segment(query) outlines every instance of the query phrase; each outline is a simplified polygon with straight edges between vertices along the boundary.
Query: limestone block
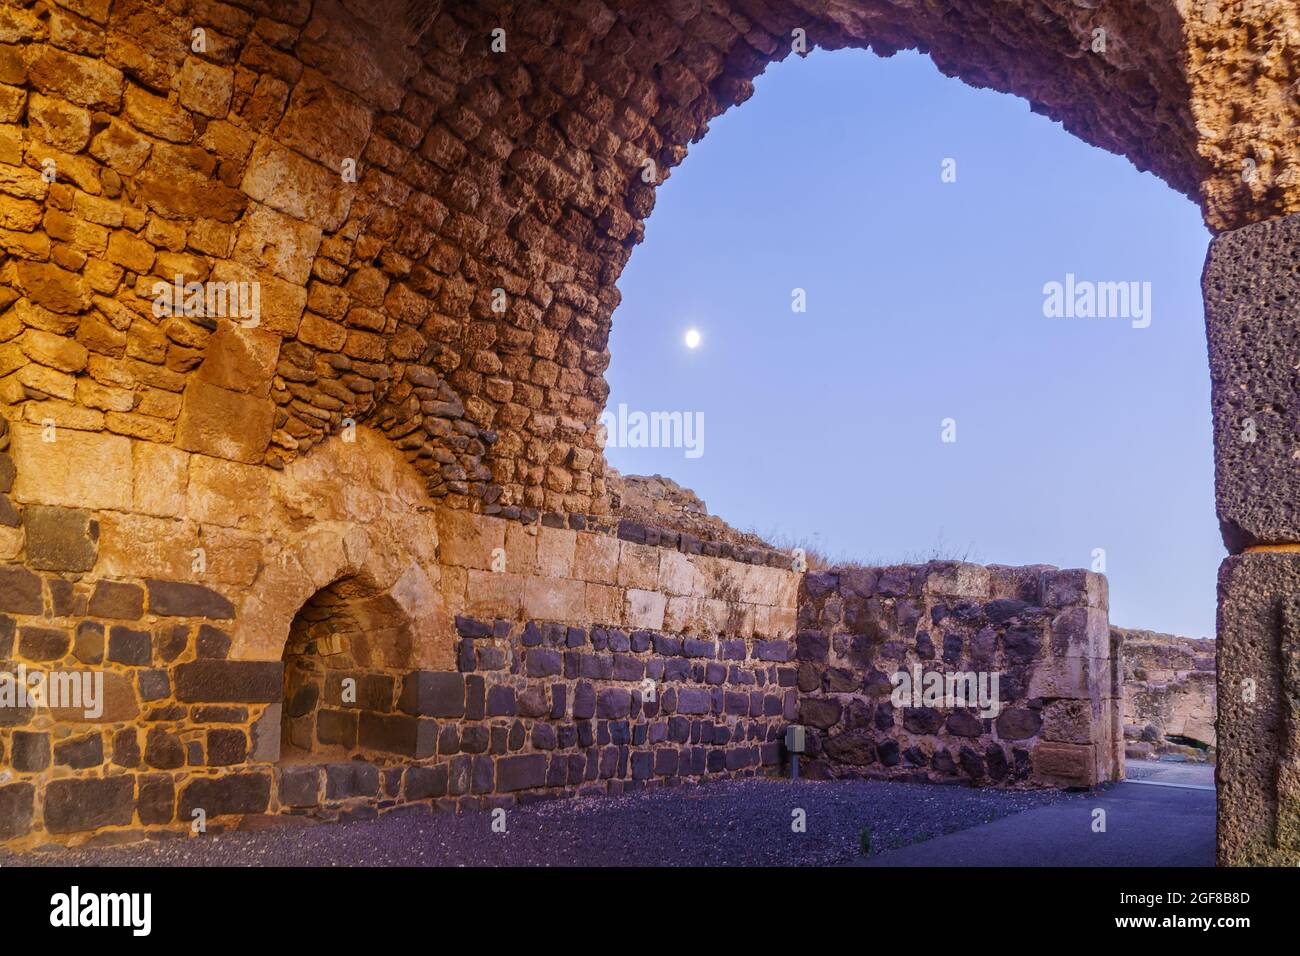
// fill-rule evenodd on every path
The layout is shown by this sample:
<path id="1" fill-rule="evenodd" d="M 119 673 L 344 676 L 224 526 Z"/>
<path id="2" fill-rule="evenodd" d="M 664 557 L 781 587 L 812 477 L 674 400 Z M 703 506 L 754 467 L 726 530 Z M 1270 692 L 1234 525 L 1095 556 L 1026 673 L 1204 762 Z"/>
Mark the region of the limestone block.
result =
<path id="1" fill-rule="evenodd" d="M 196 378 L 210 385 L 233 391 L 261 397 L 268 395 L 278 359 L 281 340 L 279 336 L 260 328 L 246 328 L 236 322 L 220 322 L 217 329 L 207 341 L 204 360 L 196 372 Z"/>
<path id="2" fill-rule="evenodd" d="M 505 547 L 505 521 L 473 514 L 467 511 L 452 509 L 438 509 L 437 522 L 439 545 L 439 557 L 442 564 L 484 570 L 491 570 L 493 550 Z"/>
<path id="3" fill-rule="evenodd" d="M 539 529 L 537 540 L 537 573 L 545 577 L 566 578 L 573 576 L 577 533 L 571 530 L 550 528 L 544 526 Z"/>
<path id="4" fill-rule="evenodd" d="M 506 562 L 504 570 L 524 575 L 537 573 L 538 533 L 536 527 L 510 522 L 506 524 L 505 537 L 505 550 Z"/>
<path id="5" fill-rule="evenodd" d="M 627 541 L 620 541 L 617 583 L 620 587 L 653 590 L 658 586 L 659 564 L 661 548 Z"/>
<path id="6" fill-rule="evenodd" d="M 130 510 L 132 496 L 131 440 L 118 436 L 57 428 L 51 431 L 35 425 L 16 423 L 10 429 L 12 437 L 11 451 L 17 471 L 12 496 L 18 501 L 97 509 Z"/>
<path id="7" fill-rule="evenodd" d="M 1300 541 L 1300 448 L 1294 423 L 1300 418 L 1300 401 L 1296 387 L 1297 344 L 1300 340 L 1300 278 L 1294 267 L 1300 252 L 1300 218 L 1300 214 L 1255 224 L 1219 235 L 1212 241 L 1202 277 L 1211 373 L 1217 509 L 1225 545 L 1235 553 L 1253 544 Z"/>
<path id="8" fill-rule="evenodd" d="M 1053 570 L 1043 571 L 1040 576 L 1040 590 L 1042 606 L 1049 608 L 1062 608 L 1074 605 L 1083 605 L 1093 608 L 1108 609 L 1108 582 L 1104 575 L 1079 569 Z"/>
<path id="9" fill-rule="evenodd" d="M 368 106 L 315 70 L 307 70 L 295 87 L 284 116 L 276 131 L 276 141 L 333 169 L 340 169 L 345 158 L 359 159 L 370 134 L 373 112 Z"/>
<path id="10" fill-rule="evenodd" d="M 249 463 L 260 462 L 270 441 L 276 407 L 267 400 L 209 385 L 196 379 L 186 386 L 183 405 L 177 428 L 177 444 L 183 449 L 234 461 Z"/>
<path id="11" fill-rule="evenodd" d="M 296 334 L 307 300 L 306 288 L 280 278 L 268 271 L 260 271 L 256 268 L 232 259 L 218 261 L 214 266 L 209 280 L 215 283 L 245 283 L 246 299 L 251 307 L 253 288 L 257 290 L 258 315 L 254 316 L 235 316 L 240 323 L 259 328 L 266 332 L 277 333 L 290 337 Z M 223 321 L 232 320 L 229 316 Z"/>
<path id="12" fill-rule="evenodd" d="M 131 510 L 141 514 L 168 517 L 179 516 L 185 510 L 190 455 L 180 450 L 150 442 L 132 441 L 132 489 Z"/>
<path id="13" fill-rule="evenodd" d="M 625 620 L 630 627 L 658 630 L 663 628 L 667 599 L 664 595 L 658 592 L 629 587 L 625 595 Z"/>
<path id="14" fill-rule="evenodd" d="M 524 581 L 523 596 L 523 613 L 526 618 L 544 621 L 571 622 L 582 622 L 585 610 L 585 586 L 583 582 L 570 579 L 555 579 L 529 575 Z M 636 626 L 657 627 L 661 625 L 637 624 Z M 662 607 L 659 619 L 662 623 Z M 630 614 L 627 620 L 632 623 Z"/>
<path id="15" fill-rule="evenodd" d="M 256 577 L 264 556 L 263 535 L 243 532 L 218 526 L 204 526 L 200 539 L 204 552 L 205 570 L 201 576 L 203 580 L 224 584 L 248 586 Z"/>
<path id="16" fill-rule="evenodd" d="M 1091 787 L 1102 781 L 1099 771 L 1096 749 L 1093 744 L 1052 743 L 1040 741 L 1032 752 L 1033 780 L 1042 785 L 1056 787 Z"/>
<path id="17" fill-rule="evenodd" d="M 195 455 L 190 457 L 189 478 L 186 490 L 187 511 L 190 518 L 200 522 L 228 527 L 256 528 L 265 523 L 270 484 L 267 469 L 204 455 Z"/>
<path id="18" fill-rule="evenodd" d="M 227 114 L 234 88 L 234 73 L 231 69 L 221 67 L 193 56 L 186 58 L 179 75 L 179 101 L 185 108 L 205 115 L 214 119 L 221 119 Z"/>
<path id="19" fill-rule="evenodd" d="M 617 626 L 623 623 L 624 594 L 621 589 L 606 585 L 588 582 L 585 586 L 585 598 L 586 622 L 608 626 Z"/>
<path id="20" fill-rule="evenodd" d="M 331 170 L 281 146 L 269 139 L 261 139 L 255 147 L 241 185 L 243 192 L 254 199 L 297 219 L 310 223 L 328 232 L 336 230 L 345 220 L 357 187 L 343 180 L 337 169 Z"/>
<path id="21" fill-rule="evenodd" d="M 318 226 L 287 216 L 265 205 L 255 204 L 241 220 L 238 237 L 233 255 L 237 259 L 254 268 L 265 266 L 281 278 L 298 285 L 306 283 L 321 240 L 321 230 Z"/>
<path id="22" fill-rule="evenodd" d="M 702 599 L 691 596 L 669 596 L 666 601 L 663 627 L 668 631 L 674 633 L 701 633 L 706 631 L 706 619 L 702 606 Z"/>
<path id="23" fill-rule="evenodd" d="M 688 596 L 696 593 L 697 583 L 697 573 L 694 565 L 687 556 L 679 552 L 663 550 L 660 556 L 657 587 L 661 591 L 670 596 Z"/>
<path id="24" fill-rule="evenodd" d="M 506 572 L 485 571 L 471 568 L 467 572 L 467 582 L 464 604 L 460 610 L 473 617 L 490 620 L 495 618 L 514 619 L 523 605 L 525 580 L 532 581 L 535 577 Z"/>
<path id="25" fill-rule="evenodd" d="M 43 505 L 30 505 L 24 509 L 23 518 L 26 534 L 28 566 L 44 570 L 67 571 L 88 571 L 94 566 L 97 555 L 100 524 L 89 510 Z"/>
<path id="26" fill-rule="evenodd" d="M 921 584 L 922 594 L 946 597 L 982 599 L 986 598 L 990 590 L 990 572 L 987 567 L 963 562 L 944 562 L 930 566 Z"/>
<path id="27" fill-rule="evenodd" d="M 575 546 L 574 576 L 585 581 L 607 585 L 618 584 L 618 568 L 621 541 L 611 536 L 585 533 L 578 535 Z"/>
<path id="28" fill-rule="evenodd" d="M 1052 621 L 1050 639 L 1052 657 L 1057 659 L 1065 657 L 1106 658 L 1110 657 L 1110 631 L 1107 611 L 1096 607 L 1068 607 L 1057 614 Z"/>

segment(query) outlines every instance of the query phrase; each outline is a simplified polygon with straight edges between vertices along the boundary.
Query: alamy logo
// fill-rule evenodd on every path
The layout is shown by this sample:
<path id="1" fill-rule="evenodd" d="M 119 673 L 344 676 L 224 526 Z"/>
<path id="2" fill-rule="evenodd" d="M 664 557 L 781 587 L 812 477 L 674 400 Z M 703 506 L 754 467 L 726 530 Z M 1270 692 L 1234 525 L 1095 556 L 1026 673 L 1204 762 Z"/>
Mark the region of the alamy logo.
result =
<path id="1" fill-rule="evenodd" d="M 68 893 L 56 893 L 51 898 L 50 925 L 61 928 L 92 927 L 130 927 L 136 937 L 148 936 L 151 931 L 151 893 L 82 893 L 75 884 Z"/>
<path id="2" fill-rule="evenodd" d="M 630 411 L 625 403 L 620 403 L 615 412 L 605 411 L 599 417 L 596 438 L 601 448 L 685 448 L 685 457 L 689 459 L 700 458 L 704 452 L 704 412 Z"/>
<path id="3" fill-rule="evenodd" d="M 221 282 L 185 282 L 183 275 L 177 274 L 172 283 L 163 281 L 155 282 L 151 290 L 154 300 L 152 311 L 155 317 L 160 318 L 172 315 L 237 319 L 244 328 L 254 328 L 260 324 L 260 283 L 235 281 Z"/>
<path id="4" fill-rule="evenodd" d="M 103 713 L 103 692 L 104 676 L 102 671 L 56 671 L 48 673 L 35 670 L 29 672 L 24 664 L 19 664 L 15 672 L 0 672 L 0 710 L 12 708 L 22 709 L 46 706 L 52 709 L 67 710 L 81 710 L 86 719 L 98 719 Z"/>
<path id="5" fill-rule="evenodd" d="M 1133 328 L 1144 329 L 1151 325 L 1151 282 L 1095 282 L 1088 280 L 1076 280 L 1074 273 L 1066 273 L 1065 282 L 1049 281 L 1043 287 L 1044 300 L 1043 315 L 1050 318 L 1113 318 L 1130 319 Z"/>
<path id="6" fill-rule="evenodd" d="M 912 666 L 911 671 L 898 671 L 890 677 L 893 688 L 890 699 L 895 708 L 919 707 L 942 708 L 968 708 L 978 710 L 981 717 L 996 717 L 1000 710 L 999 672 L 959 672 L 945 673 L 937 671 L 923 673 L 920 664 Z"/>

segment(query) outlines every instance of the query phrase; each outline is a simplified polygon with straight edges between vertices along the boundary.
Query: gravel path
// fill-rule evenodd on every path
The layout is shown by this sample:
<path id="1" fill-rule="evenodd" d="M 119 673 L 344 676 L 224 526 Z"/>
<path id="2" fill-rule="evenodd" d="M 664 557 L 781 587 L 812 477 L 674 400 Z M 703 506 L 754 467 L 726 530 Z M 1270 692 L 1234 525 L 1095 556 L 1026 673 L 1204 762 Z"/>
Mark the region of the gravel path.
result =
<path id="1" fill-rule="evenodd" d="M 1015 792 L 866 781 L 798 782 L 758 779 L 666 788 L 614 798 L 557 801 L 507 810 L 506 833 L 493 833 L 491 813 L 433 814 L 415 809 L 391 812 L 372 821 L 325 825 L 286 824 L 261 830 L 172 839 L 112 848 L 0 855 L 0 866 L 46 865 L 175 866 L 315 866 L 642 865 L 665 866 L 720 865 L 822 865 L 846 862 L 860 855 L 859 840 L 864 825 L 871 828 L 873 854 L 1072 797 L 1055 791 Z M 806 811 L 806 833 L 792 832 L 793 809 Z"/>

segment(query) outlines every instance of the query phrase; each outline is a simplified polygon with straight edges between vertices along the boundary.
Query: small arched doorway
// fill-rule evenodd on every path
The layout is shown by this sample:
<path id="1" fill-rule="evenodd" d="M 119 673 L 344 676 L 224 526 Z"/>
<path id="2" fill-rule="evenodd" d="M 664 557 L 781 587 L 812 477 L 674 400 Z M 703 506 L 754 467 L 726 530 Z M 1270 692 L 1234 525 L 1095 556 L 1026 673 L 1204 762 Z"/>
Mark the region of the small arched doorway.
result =
<path id="1" fill-rule="evenodd" d="M 412 741 L 405 740 L 398 703 L 405 676 L 412 670 L 415 631 L 411 617 L 391 593 L 357 575 L 336 581 L 312 594 L 293 617 L 283 652 L 284 676 L 281 764 L 322 763 L 387 753 L 414 755 Z"/>

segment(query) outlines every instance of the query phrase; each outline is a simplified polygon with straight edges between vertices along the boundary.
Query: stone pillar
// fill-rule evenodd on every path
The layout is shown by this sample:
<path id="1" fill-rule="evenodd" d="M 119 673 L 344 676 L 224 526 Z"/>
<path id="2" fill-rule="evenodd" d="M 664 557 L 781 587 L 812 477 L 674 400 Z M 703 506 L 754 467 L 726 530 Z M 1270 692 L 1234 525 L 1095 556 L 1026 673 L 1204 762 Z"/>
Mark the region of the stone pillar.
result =
<path id="1" fill-rule="evenodd" d="M 1218 857 L 1220 865 L 1300 864 L 1300 603 L 1300 396 L 1296 393 L 1300 353 L 1300 215 L 1247 226 L 1220 236 L 1212 242 L 1203 277 L 1214 418 L 1217 511 L 1226 547 L 1234 554 L 1223 562 L 1219 577 L 1218 650 L 1218 737 L 1221 742 L 1218 769 Z"/>

